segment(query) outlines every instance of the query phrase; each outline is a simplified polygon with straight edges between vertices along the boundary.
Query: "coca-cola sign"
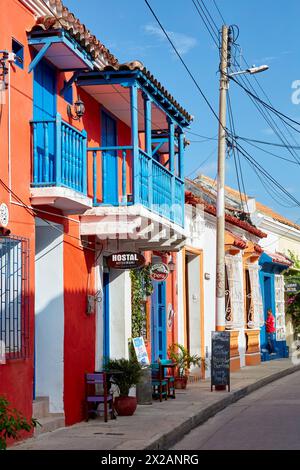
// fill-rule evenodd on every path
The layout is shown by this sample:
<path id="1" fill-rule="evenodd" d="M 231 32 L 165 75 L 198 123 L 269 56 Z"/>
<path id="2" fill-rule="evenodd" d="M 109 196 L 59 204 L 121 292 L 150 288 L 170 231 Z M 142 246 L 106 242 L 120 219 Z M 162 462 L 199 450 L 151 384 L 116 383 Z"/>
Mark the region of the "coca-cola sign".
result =
<path id="1" fill-rule="evenodd" d="M 168 265 L 167 265 L 164 263 L 159 263 L 152 265 L 150 269 L 150 276 L 152 280 L 157 281 L 165 281 L 167 278 L 170 272 Z"/>
<path id="2" fill-rule="evenodd" d="M 145 264 L 145 259 L 143 255 L 139 253 L 135 252 L 118 252 L 120 253 L 115 253 L 107 257 L 107 264 L 109 268 L 116 269 L 120 269 L 124 270 L 129 269 L 135 269 L 143 267 Z"/>

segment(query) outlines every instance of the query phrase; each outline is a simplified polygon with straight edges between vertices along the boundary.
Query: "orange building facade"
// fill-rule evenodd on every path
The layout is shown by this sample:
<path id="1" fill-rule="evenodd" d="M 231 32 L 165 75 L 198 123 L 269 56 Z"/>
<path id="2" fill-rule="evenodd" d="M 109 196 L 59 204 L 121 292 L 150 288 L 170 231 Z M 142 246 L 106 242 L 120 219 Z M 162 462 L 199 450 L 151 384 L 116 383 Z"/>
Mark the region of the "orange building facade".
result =
<path id="1" fill-rule="evenodd" d="M 145 337 L 149 355 L 153 360 L 166 353 L 168 346 L 177 340 L 176 254 L 184 242 L 184 182 L 183 175 L 184 129 L 192 118 L 138 61 L 123 65 L 59 2 L 32 0 L 9 0 L 3 4 L 0 20 L 1 40 L 0 64 L 1 68 L 0 161 L 1 244 L 1 339 L 0 393 L 29 418 L 38 410 L 37 402 L 46 397 L 47 413 L 70 425 L 83 419 L 84 387 L 84 374 L 101 368 L 104 356 L 128 357 L 128 340 L 131 336 L 131 285 L 129 271 L 111 272 L 105 261 L 110 254 L 124 251 L 143 253 L 147 262 L 169 264 L 171 272 L 162 286 L 165 324 L 162 341 L 156 335 L 158 301 L 153 297 L 148 299 L 146 308 L 148 329 Z"/>

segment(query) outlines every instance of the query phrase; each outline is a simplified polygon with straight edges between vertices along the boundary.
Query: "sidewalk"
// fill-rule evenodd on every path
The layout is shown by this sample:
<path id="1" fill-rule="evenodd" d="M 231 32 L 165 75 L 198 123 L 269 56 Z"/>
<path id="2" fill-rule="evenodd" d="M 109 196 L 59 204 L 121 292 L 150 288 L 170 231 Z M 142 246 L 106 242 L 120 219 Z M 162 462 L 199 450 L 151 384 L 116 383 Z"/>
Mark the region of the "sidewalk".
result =
<path id="1" fill-rule="evenodd" d="M 289 358 L 263 363 L 259 366 L 242 368 L 242 371 L 231 374 L 231 392 L 210 392 L 210 380 L 187 385 L 187 390 L 178 390 L 175 400 L 170 399 L 166 402 L 159 403 L 155 401 L 152 405 L 139 406 L 134 416 L 130 417 L 121 417 L 105 424 L 101 418 L 80 423 L 68 428 L 63 428 L 28 440 L 14 446 L 12 450 L 111 450 L 168 449 L 179 440 L 188 432 L 211 417 L 219 411 L 250 393 L 271 382 L 292 373 L 300 370 L 300 365 L 294 366 Z"/>

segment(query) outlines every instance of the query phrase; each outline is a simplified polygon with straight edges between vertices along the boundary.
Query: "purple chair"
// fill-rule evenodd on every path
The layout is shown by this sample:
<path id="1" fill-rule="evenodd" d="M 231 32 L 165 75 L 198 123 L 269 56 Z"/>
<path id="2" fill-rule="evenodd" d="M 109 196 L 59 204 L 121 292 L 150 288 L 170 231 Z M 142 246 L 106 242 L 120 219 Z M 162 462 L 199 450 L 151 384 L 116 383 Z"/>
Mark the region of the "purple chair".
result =
<path id="1" fill-rule="evenodd" d="M 104 419 L 106 423 L 108 420 L 108 412 L 111 416 L 111 419 L 115 419 L 113 397 L 114 396 L 108 392 L 108 386 L 107 377 L 105 372 L 100 372 L 98 373 L 89 373 L 85 374 L 86 398 L 85 404 L 86 414 L 86 421 L 90 420 L 88 419 L 90 414 L 98 415 L 97 409 L 99 404 L 104 404 Z M 91 409 L 91 404 L 93 406 Z"/>

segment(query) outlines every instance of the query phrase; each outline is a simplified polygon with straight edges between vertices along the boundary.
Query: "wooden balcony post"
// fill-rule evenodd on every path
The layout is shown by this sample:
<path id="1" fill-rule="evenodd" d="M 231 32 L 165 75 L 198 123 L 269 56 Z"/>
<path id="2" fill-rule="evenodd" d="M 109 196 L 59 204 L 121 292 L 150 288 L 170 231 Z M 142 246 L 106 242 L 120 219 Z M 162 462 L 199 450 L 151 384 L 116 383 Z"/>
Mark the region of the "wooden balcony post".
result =
<path id="1" fill-rule="evenodd" d="M 131 116 L 131 128 L 132 142 L 133 152 L 132 150 L 133 158 L 133 198 L 134 204 L 138 204 L 140 201 L 140 176 L 139 153 L 138 125 L 138 87 L 136 83 L 130 86 L 130 92 Z"/>
<path id="2" fill-rule="evenodd" d="M 184 134 L 181 128 L 179 128 L 179 160 L 178 164 L 179 168 L 179 178 L 183 179 L 184 177 Z"/>
<path id="3" fill-rule="evenodd" d="M 145 132 L 145 150 L 149 157 L 148 164 L 148 201 L 149 207 L 151 210 L 153 203 L 153 186 L 152 163 L 152 102 L 148 94 L 144 92 L 143 94 L 144 104 L 144 110 Z"/>
<path id="4" fill-rule="evenodd" d="M 37 128 L 38 124 L 37 123 L 33 123 L 33 181 L 35 184 L 39 182 L 39 160 L 38 156 L 37 137 L 38 133 L 37 132 Z"/>
<path id="5" fill-rule="evenodd" d="M 84 195 L 87 195 L 87 134 L 86 130 L 82 130 L 82 171 L 79 180 L 83 182 L 82 183 L 81 189 Z"/>
<path id="6" fill-rule="evenodd" d="M 171 200 L 170 217 L 173 222 L 174 220 L 174 209 L 173 205 L 175 204 L 175 153 L 175 127 L 174 122 L 172 119 L 168 118 L 169 130 L 169 166 L 171 175 Z"/>

